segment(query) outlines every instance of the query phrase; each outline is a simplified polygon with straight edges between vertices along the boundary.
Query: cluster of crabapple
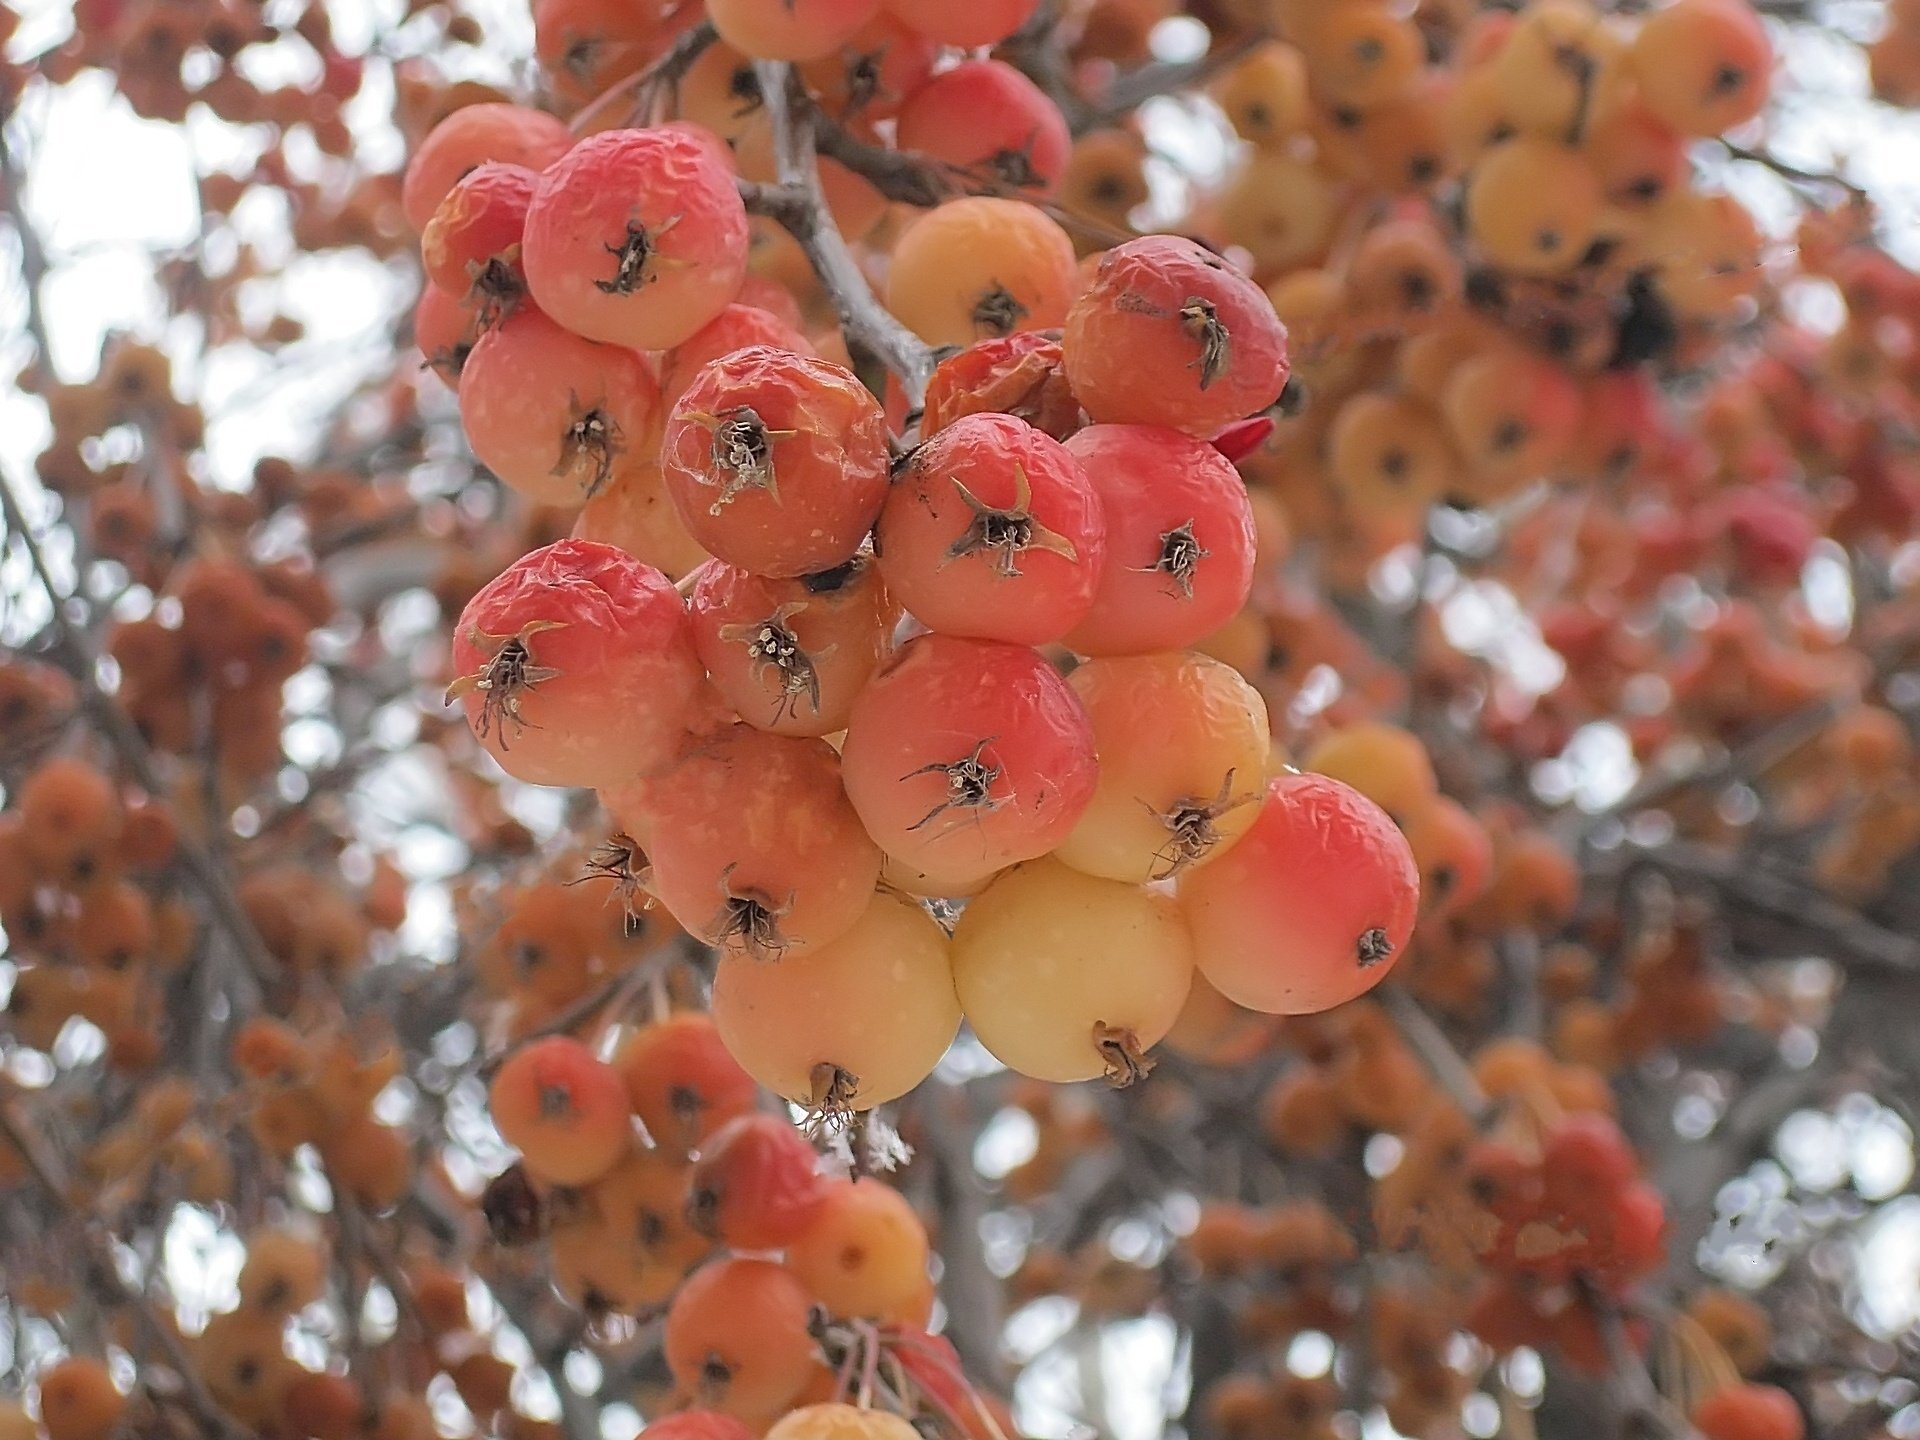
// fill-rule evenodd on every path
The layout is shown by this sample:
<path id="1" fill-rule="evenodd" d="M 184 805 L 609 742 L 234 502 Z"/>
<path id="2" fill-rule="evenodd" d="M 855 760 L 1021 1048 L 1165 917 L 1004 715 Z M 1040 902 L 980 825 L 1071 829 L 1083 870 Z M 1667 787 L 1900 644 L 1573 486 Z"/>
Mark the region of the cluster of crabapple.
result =
<path id="1" fill-rule="evenodd" d="M 730 1054 L 711 1016 L 682 1010 L 626 1032 L 609 1061 L 569 1035 L 547 1035 L 516 1048 L 493 1078 L 489 1097 L 496 1126 L 522 1158 L 491 1185 L 483 1203 L 496 1237 L 511 1245 L 546 1240 L 555 1286 L 591 1319 L 665 1309 L 664 1354 L 679 1398 L 693 1407 L 659 1423 L 670 1436 L 806 1435 L 820 1418 L 809 1410 L 845 1392 L 828 1360 L 877 1364 L 881 1351 L 897 1360 L 895 1401 L 905 1414 L 936 1413 L 968 1436 L 985 1433 L 950 1346 L 926 1333 L 934 1298 L 927 1230 L 902 1193 L 875 1178 L 847 1179 L 823 1175 L 814 1146 L 783 1117 L 757 1111 L 758 1087 Z"/>

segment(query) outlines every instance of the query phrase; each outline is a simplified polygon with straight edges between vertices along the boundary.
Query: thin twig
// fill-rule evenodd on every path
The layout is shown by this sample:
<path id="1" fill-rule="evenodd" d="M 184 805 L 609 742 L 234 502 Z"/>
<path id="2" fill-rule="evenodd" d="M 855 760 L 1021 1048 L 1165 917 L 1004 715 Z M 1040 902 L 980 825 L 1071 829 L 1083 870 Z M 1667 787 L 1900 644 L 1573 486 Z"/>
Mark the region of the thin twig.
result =
<path id="1" fill-rule="evenodd" d="M 1489 1101 L 1475 1079 L 1471 1068 L 1424 1008 L 1403 986 L 1389 985 L 1381 988 L 1378 997 L 1385 1011 L 1395 1023 L 1403 1037 L 1445 1092 L 1476 1126 L 1483 1123 L 1489 1111 Z"/>

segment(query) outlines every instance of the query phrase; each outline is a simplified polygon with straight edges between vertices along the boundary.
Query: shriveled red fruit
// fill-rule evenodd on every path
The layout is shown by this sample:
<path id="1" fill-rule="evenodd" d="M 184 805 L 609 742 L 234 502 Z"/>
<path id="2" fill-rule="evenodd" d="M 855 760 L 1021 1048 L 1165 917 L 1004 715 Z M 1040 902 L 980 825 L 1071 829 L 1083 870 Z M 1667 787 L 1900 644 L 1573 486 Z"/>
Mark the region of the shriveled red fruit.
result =
<path id="1" fill-rule="evenodd" d="M 669 349 L 687 340 L 732 302 L 745 276 L 749 235 L 745 211 L 721 148 L 680 127 L 664 126 L 643 130 L 612 130 L 587 137 L 544 171 L 528 212 L 522 259 L 532 297 L 555 321 L 588 338 L 639 349 Z"/>
<path id="2" fill-rule="evenodd" d="M 421 237 L 422 262 L 430 283 L 494 316 L 512 306 L 524 292 L 525 282 L 519 259 L 526 214 L 539 175 L 525 166 L 487 161 L 463 176 L 438 206 Z"/>
<path id="3" fill-rule="evenodd" d="M 1107 558 L 1088 613 L 1065 638 L 1070 649 L 1089 655 L 1136 654 L 1187 647 L 1215 632 L 1243 607 L 1251 588 L 1256 548 L 1255 522 L 1244 481 L 1212 444 L 1163 426 L 1095 424 L 1070 437 L 1066 444 L 1099 497 L 1107 529 Z"/>
<path id="4" fill-rule="evenodd" d="M 402 187 L 402 208 L 408 224 L 416 231 L 424 231 L 441 202 L 465 174 L 487 161 L 497 161 L 541 171 L 565 154 L 573 142 L 565 123 L 543 112 L 512 104 L 488 102 L 458 108 L 431 131 L 410 159 Z"/>
<path id="5" fill-rule="evenodd" d="M 833 53 L 801 66 L 802 75 L 823 110 L 838 120 L 873 121 L 895 117 L 904 98 L 923 82 L 939 57 L 939 45 L 883 9 Z"/>
<path id="6" fill-rule="evenodd" d="M 1009 415 L 980 413 L 958 419 L 913 451 L 891 488 L 874 533 L 879 566 L 890 594 L 920 621 L 939 633 L 1030 645 L 1059 640 L 1088 614 L 1105 558 L 1105 518 L 1090 481 L 1068 449 L 1025 422 Z"/>
<path id="7" fill-rule="evenodd" d="M 1418 908 L 1418 872 L 1406 840 L 1385 812 L 1357 791 L 1327 776 L 1286 773 L 1270 780 L 1257 820 L 1225 856 L 1182 877 L 1179 892 L 1201 970 L 1224 996 L 1250 1009 L 1283 1014 L 1313 1014 L 1351 1000 L 1375 986 L 1404 951 Z"/>
<path id="8" fill-rule="evenodd" d="M 1035 11 L 1039 0 L 983 0 L 979 4 L 955 5 L 946 0 L 885 0 L 886 9 L 910 28 L 941 44 L 970 48 L 997 43 L 1015 32 Z"/>
<path id="9" fill-rule="evenodd" d="M 751 1077 L 733 1060 L 709 1015 L 694 1011 L 676 1013 L 624 1035 L 611 1061 L 625 1083 L 631 1108 L 657 1146 L 681 1153 L 692 1152 L 727 1122 L 753 1111 L 757 1093 Z"/>
<path id="10" fill-rule="evenodd" d="M 571 1036 L 556 1035 L 529 1042 L 510 1055 L 495 1075 L 489 1090 L 490 1111 L 503 1139 L 520 1151 L 527 1170 L 540 1179 L 563 1185 L 583 1185 L 609 1172 L 631 1149 L 633 1140 L 626 1091 L 619 1074 Z"/>
<path id="11" fill-rule="evenodd" d="M 413 316 L 413 339 L 425 362 L 449 386 L 457 387 L 464 365 L 479 334 L 479 313 L 436 285 L 424 286 Z"/>
<path id="12" fill-rule="evenodd" d="M 852 707 L 843 752 L 843 783 L 866 829 L 886 853 L 936 880 L 965 885 L 1016 861 L 1047 853 L 1069 832 L 1093 794 L 1097 770 L 1091 725 L 1079 700 L 1047 661 L 1028 647 L 933 634 L 914 638 L 870 682 Z"/>
<path id="13" fill-rule="evenodd" d="M 661 389 L 668 407 L 676 407 L 680 396 L 707 365 L 735 351 L 752 346 L 763 346 L 808 356 L 815 355 L 815 347 L 787 319 L 758 305 L 734 302 L 664 358 Z"/>
<path id="14" fill-rule="evenodd" d="M 661 464 L 669 493 L 692 535 L 716 557 L 762 575 L 793 576 L 828 570 L 853 558 L 887 496 L 888 466 L 885 420 L 878 403 L 852 373 L 828 361 L 765 346 L 751 346 L 708 364 L 684 391 L 665 429 Z"/>
<path id="15" fill-rule="evenodd" d="M 1726 1386 L 1697 1403 L 1690 1419 L 1706 1440 L 1803 1440 L 1806 1423 L 1795 1400 L 1785 1391 L 1775 1386 L 1751 1383 Z"/>
<path id="16" fill-rule="evenodd" d="M 1104 1076 L 1116 1084 L 1127 1084 L 1152 1068 L 1145 1052 L 1169 1031 L 1184 1005 L 1193 977 L 1194 950 L 1173 899 L 1158 890 L 1087 876 L 1047 857 L 1008 870 L 968 903 L 954 929 L 954 980 L 963 1011 L 981 1043 L 1002 1062 L 1025 1076 L 1062 1083 Z"/>
<path id="17" fill-rule="evenodd" d="M 667 1312 L 663 1345 L 666 1360 L 677 1388 L 700 1403 L 761 1427 L 795 1401 L 817 1367 L 815 1344 L 809 1330 L 811 1301 L 803 1284 L 786 1267 L 761 1259 L 727 1258 L 702 1267 L 680 1288 Z"/>
<path id="18" fill-rule="evenodd" d="M 824 740 L 777 735 L 738 724 L 697 744 L 653 787 L 643 810 L 652 869 L 650 889 L 687 930 L 705 942 L 764 961 L 819 948 L 839 938 L 859 920 L 879 878 L 881 853 L 866 835 L 840 784 L 840 759 Z"/>
<path id="19" fill-rule="evenodd" d="M 1232 667 L 1196 653 L 1172 651 L 1145 656 L 1093 659 L 1077 667 L 1067 679 L 1091 717 L 1100 764 L 1096 795 L 1055 856 L 1087 874 L 1137 883 L 1168 878 L 1218 858 L 1254 823 L 1265 788 L 1265 771 L 1271 744 L 1267 708 L 1259 692 Z"/>
<path id="20" fill-rule="evenodd" d="M 808 61 L 830 54 L 860 31 L 878 12 L 880 0 L 707 0 L 706 15 L 722 39 L 746 55 L 761 60 Z"/>
<path id="21" fill-rule="evenodd" d="M 682 745 L 703 679 L 681 598 L 663 575 L 609 545 L 565 539 L 525 556 L 479 591 L 463 610 L 453 638 L 451 699 L 459 699 L 478 738 L 507 772 L 529 783 L 583 786 L 615 783 L 668 763 Z"/>
<path id="22" fill-rule="evenodd" d="M 732 1053 L 767 1088 L 829 1122 L 906 1094 L 931 1073 L 954 1039 L 960 1020 L 944 931 L 918 903 L 882 891 L 873 896 L 858 923 L 832 943 L 767 965 L 747 955 L 725 955 L 716 970 L 711 1002 L 714 1020 Z"/>
<path id="23" fill-rule="evenodd" d="M 569 105 L 579 105 L 597 98 L 615 82 L 638 71 L 674 33 L 696 18 L 697 7 L 665 0 L 637 4 L 632 0 L 533 0 L 534 53 L 558 97 Z"/>
<path id="24" fill-rule="evenodd" d="M 985 411 L 1014 415 L 1055 438 L 1064 440 L 1079 428 L 1083 418 L 1067 384 L 1059 340 L 1042 332 L 1022 330 L 977 341 L 938 363 L 930 377 L 924 394 L 921 435 L 931 437 L 964 416 Z"/>
<path id="25" fill-rule="evenodd" d="M 818 1156 L 807 1139 L 782 1117 L 756 1113 L 735 1118 L 712 1135 L 697 1154 L 689 1185 L 688 1218 L 697 1230 L 742 1251 L 782 1249 L 805 1229 L 824 1197 L 828 1182 L 818 1171 Z"/>
<path id="26" fill-rule="evenodd" d="M 844 729 L 856 696 L 891 648 L 898 607 L 884 589 L 874 560 L 863 554 L 832 570 L 798 578 L 772 579 L 714 560 L 699 567 L 688 598 L 695 645 L 715 687 L 742 719 L 759 728 L 787 735 L 828 735 Z"/>
<path id="27" fill-rule="evenodd" d="M 576 506 L 594 497 L 618 475 L 645 463 L 657 439 L 661 408 L 657 383 L 645 360 L 636 351 L 583 339 L 527 305 L 485 331 L 469 354 L 460 381 L 461 419 L 475 455 L 506 483 L 537 502 Z"/>
<path id="28" fill-rule="evenodd" d="M 1011 65 L 991 59 L 965 61 L 928 79 L 907 97 L 899 112 L 897 137 L 900 148 L 926 155 L 974 178 L 1018 192 L 1040 195 L 1052 194 L 1065 170 L 1071 148 L 1071 135 L 1058 107 L 1039 87 Z"/>
<path id="29" fill-rule="evenodd" d="M 1096 422 L 1164 425 L 1203 438 L 1276 402 L 1290 374 L 1285 329 L 1262 290 L 1223 259 L 1183 236 L 1156 235 L 1128 241 L 1106 252 L 1069 313 L 1063 343 L 1067 375 L 1076 396 Z"/>

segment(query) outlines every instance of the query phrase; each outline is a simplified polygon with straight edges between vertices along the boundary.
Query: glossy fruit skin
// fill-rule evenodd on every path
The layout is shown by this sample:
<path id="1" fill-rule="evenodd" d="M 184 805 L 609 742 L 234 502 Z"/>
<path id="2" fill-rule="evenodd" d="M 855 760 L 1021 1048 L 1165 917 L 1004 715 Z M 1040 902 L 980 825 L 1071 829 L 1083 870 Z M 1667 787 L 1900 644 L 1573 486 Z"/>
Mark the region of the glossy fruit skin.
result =
<path id="1" fill-rule="evenodd" d="M 402 206 L 408 224 L 417 232 L 424 231 L 441 202 L 467 172 L 483 162 L 497 161 L 541 171 L 565 154 L 573 139 L 563 122 L 543 112 L 511 104 L 488 102 L 458 108 L 433 129 L 411 157 L 402 185 Z"/>
<path id="2" fill-rule="evenodd" d="M 464 608 L 453 639 L 452 672 L 469 680 L 461 697 L 469 722 L 504 770 L 531 784 L 587 786 L 630 778 L 669 762 L 681 747 L 703 680 L 682 601 L 666 577 L 612 547 L 581 540 L 564 540 L 526 555 L 475 595 Z M 491 693 L 472 684 L 512 637 L 522 637 L 530 666 L 551 675 L 525 687 L 517 696 L 519 722 L 488 707 Z"/>
<path id="3" fill-rule="evenodd" d="M 1192 981 L 1194 952 L 1172 898 L 1154 890 L 1086 876 L 1049 858 L 1026 863 L 1002 875 L 968 904 L 954 930 L 954 977 L 963 1010 L 982 1044 L 1008 1067 L 1033 1078 L 1063 1083 L 1112 1074 L 1115 1065 L 1096 1040 L 1098 1026 L 1127 1033 L 1140 1053 L 1163 1037 L 1179 1014 Z"/>
<path id="4" fill-rule="evenodd" d="M 1018 331 L 1051 329 L 1064 323 L 1079 284 L 1073 242 L 1062 227 L 1042 211 L 1020 201 L 990 196 L 971 196 L 947 202 L 921 215 L 901 236 L 889 265 L 886 297 L 889 310 L 930 345 L 961 345 Z"/>
<path id="5" fill-rule="evenodd" d="M 490 284 L 524 285 L 518 261 L 526 214 L 539 175 L 525 166 L 487 161 L 461 177 L 437 208 L 421 236 L 422 261 L 430 283 L 462 299 Z M 500 267 L 500 275 L 489 274 L 490 261 Z"/>
<path id="6" fill-rule="evenodd" d="M 888 465 L 885 419 L 878 403 L 852 373 L 824 359 L 753 345 L 709 363 L 685 390 L 666 425 L 661 451 L 665 485 L 691 534 L 716 557 L 759 574 L 786 578 L 828 570 L 852 559 L 887 497 Z"/>
<path id="7" fill-rule="evenodd" d="M 841 937 L 860 920 L 880 875 L 880 851 L 868 838 L 840 786 L 840 759 L 824 740 L 774 735 L 743 724 L 702 739 L 653 788 L 643 811 L 648 830 L 653 892 L 691 935 L 762 962 L 815 950 Z M 737 906 L 744 899 L 765 911 L 753 918 L 767 929 L 746 926 Z"/>
<path id="8" fill-rule="evenodd" d="M 681 1288 L 667 1312 L 663 1346 L 668 1366 L 681 1391 L 756 1426 L 771 1420 L 797 1397 L 815 1369 L 815 1348 L 807 1329 L 811 1300 L 801 1282 L 781 1265 L 761 1259 L 729 1258 L 710 1263 L 694 1273 Z"/>
<path id="9" fill-rule="evenodd" d="M 1163 652 L 1153 655 L 1089 660 L 1067 677 L 1092 719 L 1101 768 L 1093 801 L 1055 853 L 1059 860 L 1090 875 L 1135 883 L 1164 879 L 1218 859 L 1255 822 L 1271 743 L 1266 705 L 1259 692 L 1231 667 L 1195 653 Z"/>
<path id="10" fill-rule="evenodd" d="M 1096 423 L 1071 436 L 1066 444 L 1099 497 L 1107 528 L 1107 560 L 1086 617 L 1066 635 L 1067 647 L 1087 656 L 1145 653 L 1191 646 L 1226 623 L 1246 602 L 1251 589 L 1256 550 L 1254 519 L 1245 484 L 1231 464 L 1211 445 L 1165 426 Z"/>
<path id="11" fill-rule="evenodd" d="M 1691 1419 L 1706 1440 L 1802 1440 L 1806 1432 L 1804 1418 L 1791 1395 L 1773 1385 L 1743 1384 L 1724 1387 L 1700 1402 L 1694 1409 Z"/>
<path id="12" fill-rule="evenodd" d="M 819 1302 L 836 1316 L 899 1323 L 916 1304 L 926 1282 L 929 1247 L 927 1229 L 910 1203 L 900 1192 L 876 1177 L 866 1177 L 833 1186 L 809 1226 L 788 1249 L 787 1263 Z"/>
<path id="13" fill-rule="evenodd" d="M 804 1231 L 824 1198 L 827 1183 L 818 1170 L 818 1157 L 811 1144 L 781 1116 L 755 1112 L 734 1119 L 714 1133 L 697 1154 L 689 1185 L 688 1217 L 695 1229 L 739 1250 L 777 1250 L 785 1247 Z"/>
<path id="14" fill-rule="evenodd" d="M 914 451 L 892 486 L 874 532 L 879 566 L 890 594 L 921 622 L 938 633 L 1032 645 L 1059 640 L 1086 616 L 1106 564 L 1106 518 L 1093 486 L 1068 448 L 1014 416 L 979 412 L 954 421 Z M 997 546 L 986 527 L 996 524 L 1026 527 L 1016 542 Z M 1002 512 L 1009 519 L 997 523 L 988 512 Z"/>
<path id="15" fill-rule="evenodd" d="M 932 634 L 910 640 L 867 686 L 854 704 L 842 750 L 844 783 L 867 831 L 886 853 L 942 880 L 966 884 L 1009 864 L 1047 852 L 1063 839 L 1093 796 L 1097 770 L 1091 725 L 1078 698 L 1046 660 L 1027 647 Z M 981 780 L 984 804 L 956 804 L 962 765 L 971 759 Z"/>
<path id="16" fill-rule="evenodd" d="M 1384 811 L 1350 787 L 1323 776 L 1286 773 L 1272 778 L 1254 826 L 1217 862 L 1194 870 L 1179 882 L 1180 902 L 1192 932 L 1199 966 L 1220 992 L 1247 1008 L 1278 1014 L 1308 1014 L 1332 1008 L 1372 989 L 1403 953 L 1418 907 L 1418 872 L 1406 840 Z"/>
<path id="17" fill-rule="evenodd" d="M 1068 377 L 1074 392 L 1095 422 L 1164 425 L 1202 438 L 1275 402 L 1289 375 L 1286 334 L 1265 295 L 1248 278 L 1196 243 L 1177 236 L 1149 236 L 1123 243 L 1102 255 L 1089 286 L 1072 305 L 1063 342 Z"/>
<path id="18" fill-rule="evenodd" d="M 929 1074 L 952 1042 L 960 1024 L 945 933 L 919 904 L 882 892 L 873 896 L 860 920 L 835 942 L 767 965 L 749 956 L 725 955 L 716 970 L 711 1003 L 714 1023 L 732 1052 L 760 1084 L 792 1103 L 820 1106 L 824 1066 L 852 1076 L 851 1092 L 835 1100 L 854 1110 L 866 1110 L 906 1093 Z"/>
<path id="19" fill-rule="evenodd" d="M 1072 141 L 1059 109 L 1034 83 L 1012 66 L 997 60 L 965 61 L 928 79 L 907 97 L 898 115 L 898 143 L 901 149 L 917 152 L 963 172 L 1033 195 L 1052 194 L 1066 168 Z"/>
<path id="20" fill-rule="evenodd" d="M 628 470 L 643 463 L 657 441 L 661 416 L 658 385 L 646 361 L 631 349 L 594 343 L 566 330 L 530 306 L 523 305 L 483 333 L 469 354 L 460 379 L 462 425 L 476 456 L 506 483 L 536 502 L 561 505 L 582 504 Z"/>
<path id="21" fill-rule="evenodd" d="M 732 302 L 746 272 L 748 229 L 744 208 L 720 148 L 682 127 L 663 126 L 645 130 L 612 130 L 587 137 L 546 169 L 529 209 L 522 258 L 533 300 L 557 322 L 588 338 L 644 350 L 669 349 L 687 340 Z M 645 243 L 633 238 L 638 225 Z"/>
<path id="22" fill-rule="evenodd" d="M 594 1057 L 585 1045 L 569 1036 L 552 1035 L 528 1043 L 512 1053 L 496 1073 L 489 1092 L 491 1113 L 503 1139 L 522 1151 L 528 1171 L 551 1183 L 578 1186 L 606 1175 L 633 1147 L 625 1087 L 616 1071 Z"/>

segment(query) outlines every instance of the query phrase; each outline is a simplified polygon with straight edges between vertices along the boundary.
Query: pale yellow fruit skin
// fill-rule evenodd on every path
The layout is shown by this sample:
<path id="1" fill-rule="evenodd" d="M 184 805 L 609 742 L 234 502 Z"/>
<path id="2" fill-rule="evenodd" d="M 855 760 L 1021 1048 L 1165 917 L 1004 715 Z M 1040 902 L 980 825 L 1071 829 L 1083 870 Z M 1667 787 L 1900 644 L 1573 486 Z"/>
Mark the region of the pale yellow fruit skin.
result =
<path id="1" fill-rule="evenodd" d="M 1142 1051 L 1166 1034 L 1182 1008 L 1192 980 L 1193 955 L 1186 929 L 1170 897 L 1156 890 L 1088 876 L 1047 857 L 1010 869 L 968 905 L 956 927 L 953 946 L 954 977 L 962 1008 L 983 1045 L 1004 1064 L 1029 1077 L 1056 1082 L 1091 1079 L 1107 1073 L 1107 1060 L 1095 1042 L 1096 1025 L 1130 1031 Z"/>
<path id="2" fill-rule="evenodd" d="M 815 951 L 788 954 L 770 963 L 748 955 L 725 954 L 716 972 L 711 1008 L 716 1027 L 730 1052 L 759 1084 L 798 1104 L 812 1101 L 815 1066 L 835 1065 L 858 1078 L 850 1104 L 861 1111 L 904 1094 L 928 1075 L 956 1036 L 961 1017 L 952 977 L 947 936 L 921 906 L 894 893 L 878 892 L 849 933 Z"/>
<path id="3" fill-rule="evenodd" d="M 922 1440 L 921 1433 L 903 1418 L 888 1412 L 859 1409 L 853 1405 L 824 1403 L 804 1407 L 791 1411 L 766 1431 L 763 1440 Z"/>
<path id="4" fill-rule="evenodd" d="M 1257 817 L 1271 742 L 1267 708 L 1259 692 L 1233 668 L 1209 657 L 1186 651 L 1092 659 L 1068 676 L 1092 720 L 1101 768 L 1093 800 L 1054 856 L 1068 866 L 1092 876 L 1139 884 L 1204 864 L 1226 851 Z M 1226 799 L 1211 822 L 1217 842 L 1183 866 L 1172 844 L 1174 835 L 1160 817 L 1185 806 L 1213 807 L 1225 791 Z"/>

